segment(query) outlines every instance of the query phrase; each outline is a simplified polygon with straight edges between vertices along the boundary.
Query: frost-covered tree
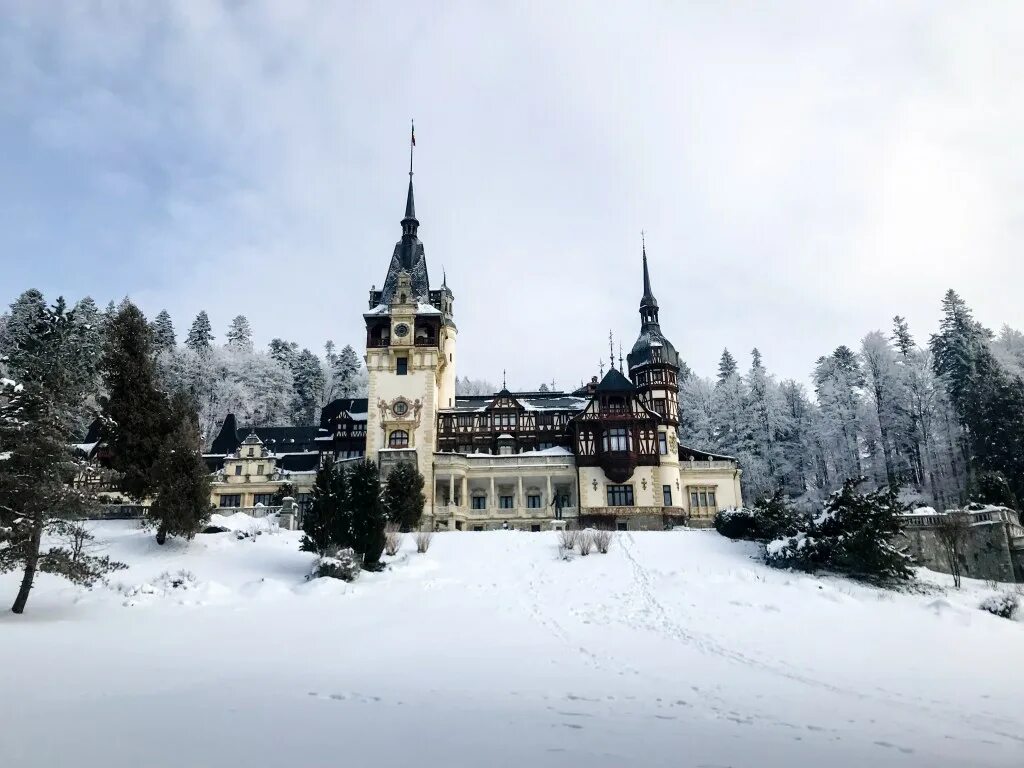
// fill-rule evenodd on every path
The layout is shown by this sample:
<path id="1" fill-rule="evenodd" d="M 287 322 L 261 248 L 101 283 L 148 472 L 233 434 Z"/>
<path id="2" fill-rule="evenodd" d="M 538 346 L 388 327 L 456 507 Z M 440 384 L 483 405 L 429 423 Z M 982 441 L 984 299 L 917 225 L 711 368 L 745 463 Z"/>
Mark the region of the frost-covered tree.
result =
<path id="1" fill-rule="evenodd" d="M 205 353 L 210 349 L 214 338 L 210 321 L 206 311 L 202 310 L 198 314 L 193 322 L 185 342 L 185 345 L 197 353 Z"/>
<path id="2" fill-rule="evenodd" d="M 497 387 L 489 381 L 481 379 L 475 379 L 471 380 L 467 375 L 460 379 L 456 378 L 456 394 L 469 396 L 478 395 L 491 395 L 498 391 Z"/>
<path id="3" fill-rule="evenodd" d="M 728 349 L 724 349 L 720 358 L 718 373 L 718 381 L 722 383 L 738 373 L 738 366 L 737 362 Z"/>
<path id="4" fill-rule="evenodd" d="M 366 379 L 361 361 L 358 355 L 350 345 L 346 345 L 334 359 L 331 367 L 332 397 L 327 399 L 340 398 L 353 398 L 358 397 L 366 391 Z"/>
<path id="5" fill-rule="evenodd" d="M 372 571 L 380 568 L 380 558 L 384 550 L 385 540 L 385 528 L 387 520 L 381 496 L 381 486 L 376 462 L 370 461 L 356 462 L 347 470 L 348 502 L 352 517 L 353 549 L 363 556 L 363 569 Z"/>
<path id="6" fill-rule="evenodd" d="M 319 357 L 304 347 L 295 358 L 292 366 L 293 384 L 292 423 L 303 425 L 315 424 L 319 422 L 319 410 L 323 403 L 326 381 Z"/>
<path id="7" fill-rule="evenodd" d="M 165 310 L 161 310 L 157 315 L 151 326 L 153 342 L 154 347 L 158 353 L 173 350 L 176 345 L 176 336 L 172 320 L 170 314 Z"/>
<path id="8" fill-rule="evenodd" d="M 304 534 L 300 547 L 301 551 L 314 552 L 321 556 L 332 555 L 337 549 L 352 547 L 352 515 L 348 500 L 346 473 L 342 467 L 328 460 L 318 471 L 312 492 L 312 499 L 309 507 L 303 516 L 302 526 Z"/>
<path id="9" fill-rule="evenodd" d="M 0 512 L 0 573 L 22 568 L 23 577 L 11 611 L 23 613 L 37 572 L 52 573 L 86 586 L 121 566 L 104 557 L 72 552 L 61 544 L 43 549 L 43 535 L 67 518 L 83 513 L 92 502 L 73 486 L 73 479 L 86 468 L 71 453 L 76 411 L 95 382 L 96 341 L 89 324 L 79 320 L 60 298 L 52 308 L 45 305 L 39 293 L 22 297 L 11 306 L 14 323 L 5 328 L 5 368 L 10 377 L 0 380 Z"/>
<path id="10" fill-rule="evenodd" d="M 244 315 L 239 314 L 232 320 L 226 336 L 227 342 L 227 346 L 233 349 L 244 352 L 253 352 L 252 330 L 248 320 Z"/>

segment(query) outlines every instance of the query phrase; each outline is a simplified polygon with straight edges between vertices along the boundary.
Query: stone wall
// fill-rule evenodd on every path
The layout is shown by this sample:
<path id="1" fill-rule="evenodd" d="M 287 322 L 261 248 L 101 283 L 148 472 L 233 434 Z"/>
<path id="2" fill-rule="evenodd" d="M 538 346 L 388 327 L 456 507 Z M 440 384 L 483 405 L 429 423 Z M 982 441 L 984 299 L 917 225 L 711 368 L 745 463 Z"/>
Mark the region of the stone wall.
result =
<path id="1" fill-rule="evenodd" d="M 1013 510 L 1002 510 L 997 513 L 992 511 L 973 513 L 976 521 L 972 523 L 961 561 L 961 574 L 969 578 L 1014 583 L 1024 583 L 1024 549 L 1019 548 L 1020 540 L 1015 534 L 1021 527 Z M 946 555 L 937 534 L 937 528 L 942 516 L 938 514 L 926 517 L 907 515 L 904 535 L 896 543 L 905 546 L 918 564 L 942 573 L 950 573 Z"/>

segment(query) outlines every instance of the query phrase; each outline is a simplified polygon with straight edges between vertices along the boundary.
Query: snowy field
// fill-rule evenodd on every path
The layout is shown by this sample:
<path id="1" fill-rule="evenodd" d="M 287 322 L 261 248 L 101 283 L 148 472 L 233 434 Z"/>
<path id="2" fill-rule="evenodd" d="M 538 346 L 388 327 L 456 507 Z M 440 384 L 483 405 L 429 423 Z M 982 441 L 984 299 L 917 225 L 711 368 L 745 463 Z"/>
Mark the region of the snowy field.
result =
<path id="1" fill-rule="evenodd" d="M 756 548 L 704 532 L 618 534 L 609 554 L 561 561 L 555 535 L 505 532 L 439 534 L 427 555 L 416 555 L 410 537 L 385 573 L 365 574 L 353 586 L 332 580 L 304 581 L 313 557 L 297 551 L 298 533 L 276 532 L 241 541 L 230 532 L 159 546 L 132 522 L 95 523 L 96 536 L 131 569 L 114 574 L 110 586 L 86 591 L 43 575 L 23 617 L 0 616 L 0 766 L 152 767 L 247 766 L 699 766 L 703 768 L 793 766 L 1024 766 L 1024 624 L 995 618 L 975 608 L 989 588 L 971 581 L 957 594 L 944 576 L 924 574 L 928 593 L 892 594 L 845 582 L 772 571 L 752 559 Z M 18 575 L 0 575 L 0 600 L 13 601 Z M 197 582 L 178 588 L 159 575 L 186 569 Z"/>

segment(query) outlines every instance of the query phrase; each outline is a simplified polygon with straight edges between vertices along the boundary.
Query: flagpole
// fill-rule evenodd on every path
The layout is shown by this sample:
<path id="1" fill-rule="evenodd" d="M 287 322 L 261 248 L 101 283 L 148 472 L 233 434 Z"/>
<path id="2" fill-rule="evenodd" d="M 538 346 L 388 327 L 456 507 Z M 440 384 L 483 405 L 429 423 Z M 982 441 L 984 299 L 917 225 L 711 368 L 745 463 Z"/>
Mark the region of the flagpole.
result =
<path id="1" fill-rule="evenodd" d="M 414 121 L 411 120 L 410 148 L 410 168 L 409 172 L 410 178 L 413 176 L 413 152 L 415 144 L 414 129 Z"/>

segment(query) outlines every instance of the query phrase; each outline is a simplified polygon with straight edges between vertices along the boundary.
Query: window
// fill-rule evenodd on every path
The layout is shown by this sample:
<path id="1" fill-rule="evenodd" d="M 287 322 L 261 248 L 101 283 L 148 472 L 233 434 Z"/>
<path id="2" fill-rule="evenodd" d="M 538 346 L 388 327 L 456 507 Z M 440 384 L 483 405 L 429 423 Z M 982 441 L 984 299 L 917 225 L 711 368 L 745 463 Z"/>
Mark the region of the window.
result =
<path id="1" fill-rule="evenodd" d="M 691 511 L 709 515 L 717 511 L 717 489 L 713 486 L 707 487 L 691 487 L 689 490 L 690 503 Z"/>
<path id="2" fill-rule="evenodd" d="M 237 508 L 241 506 L 241 496 L 238 494 L 233 494 L 231 495 L 220 495 L 219 507 L 223 508 Z"/>
<path id="3" fill-rule="evenodd" d="M 396 359 L 396 374 L 401 376 L 407 375 L 408 371 L 408 358 L 404 357 L 400 357 Z"/>
<path id="4" fill-rule="evenodd" d="M 626 531 L 628 530 L 627 523 L 622 521 L 616 523 L 616 529 L 619 531 Z"/>
<path id="5" fill-rule="evenodd" d="M 606 412 L 614 414 L 620 414 L 625 413 L 626 409 L 625 399 L 621 397 L 609 397 L 606 404 Z"/>
<path id="6" fill-rule="evenodd" d="M 473 415 L 458 415 L 456 420 L 457 426 L 462 427 L 471 427 L 473 424 Z"/>
<path id="7" fill-rule="evenodd" d="M 527 507 L 533 509 L 537 509 L 541 508 L 541 496 L 538 494 L 531 494 L 527 496 Z"/>
<path id="8" fill-rule="evenodd" d="M 247 456 L 249 457 L 253 457 L 254 455 L 254 449 L 253 447 L 249 447 L 247 452 Z"/>
<path id="9" fill-rule="evenodd" d="M 403 400 L 399 400 L 394 403 L 392 409 L 394 414 L 398 416 L 402 416 L 406 414 L 408 410 L 408 403 Z"/>
<path id="10" fill-rule="evenodd" d="M 477 510 L 481 510 L 486 509 L 486 497 L 481 495 L 476 496 L 472 497 L 472 509 Z"/>
<path id="11" fill-rule="evenodd" d="M 708 505 L 711 507 L 716 507 L 716 493 L 712 490 L 708 490 Z"/>
<path id="12" fill-rule="evenodd" d="M 298 493 L 295 499 L 299 506 L 301 512 L 306 512 L 312 504 L 312 493 Z"/>
<path id="13" fill-rule="evenodd" d="M 607 498 L 609 506 L 634 506 L 633 485 L 607 485 Z"/>
<path id="14" fill-rule="evenodd" d="M 499 507 L 503 509 L 509 509 L 513 508 L 514 504 L 514 497 L 511 495 L 503 495 L 499 497 Z"/>
<path id="15" fill-rule="evenodd" d="M 242 473 L 242 464 L 238 464 L 234 466 L 234 474 L 239 477 Z"/>
<path id="16" fill-rule="evenodd" d="M 267 493 L 258 493 L 254 495 L 254 505 L 272 506 L 274 503 L 273 494 Z"/>
<path id="17" fill-rule="evenodd" d="M 672 506 L 672 492 L 671 485 L 663 485 L 663 506 Z"/>
<path id="18" fill-rule="evenodd" d="M 258 465 L 257 466 L 257 470 L 256 474 L 261 477 L 264 473 L 264 465 L 260 464 Z"/>
<path id="19" fill-rule="evenodd" d="M 474 451 L 472 444 L 460 444 L 455 452 L 465 454 L 473 453 Z"/>
<path id="20" fill-rule="evenodd" d="M 690 502 L 691 506 L 695 507 L 699 506 L 699 502 L 698 493 L 695 491 L 690 491 Z"/>
<path id="21" fill-rule="evenodd" d="M 409 444 L 409 436 L 407 431 L 403 430 L 395 430 L 390 433 L 388 444 L 389 448 L 407 448 Z"/>
<path id="22" fill-rule="evenodd" d="M 707 506 L 707 493 L 705 492 L 700 492 L 700 506 Z"/>
<path id="23" fill-rule="evenodd" d="M 484 529 L 482 525 L 474 525 L 473 527 L 473 531 L 476 532 L 482 532 Z"/>
<path id="24" fill-rule="evenodd" d="M 604 451 L 621 452 L 628 451 L 630 447 L 629 431 L 625 428 L 613 428 L 605 431 L 604 440 Z"/>
<path id="25" fill-rule="evenodd" d="M 540 532 L 541 528 L 540 524 L 531 524 L 531 532 Z"/>
<path id="26" fill-rule="evenodd" d="M 666 416 L 666 400 L 663 398 L 655 398 L 652 402 L 652 409 L 658 414 L 662 416 Z"/>
<path id="27" fill-rule="evenodd" d="M 667 455 L 668 453 L 667 435 L 663 432 L 659 432 L 658 437 L 659 453 L 662 455 Z"/>

